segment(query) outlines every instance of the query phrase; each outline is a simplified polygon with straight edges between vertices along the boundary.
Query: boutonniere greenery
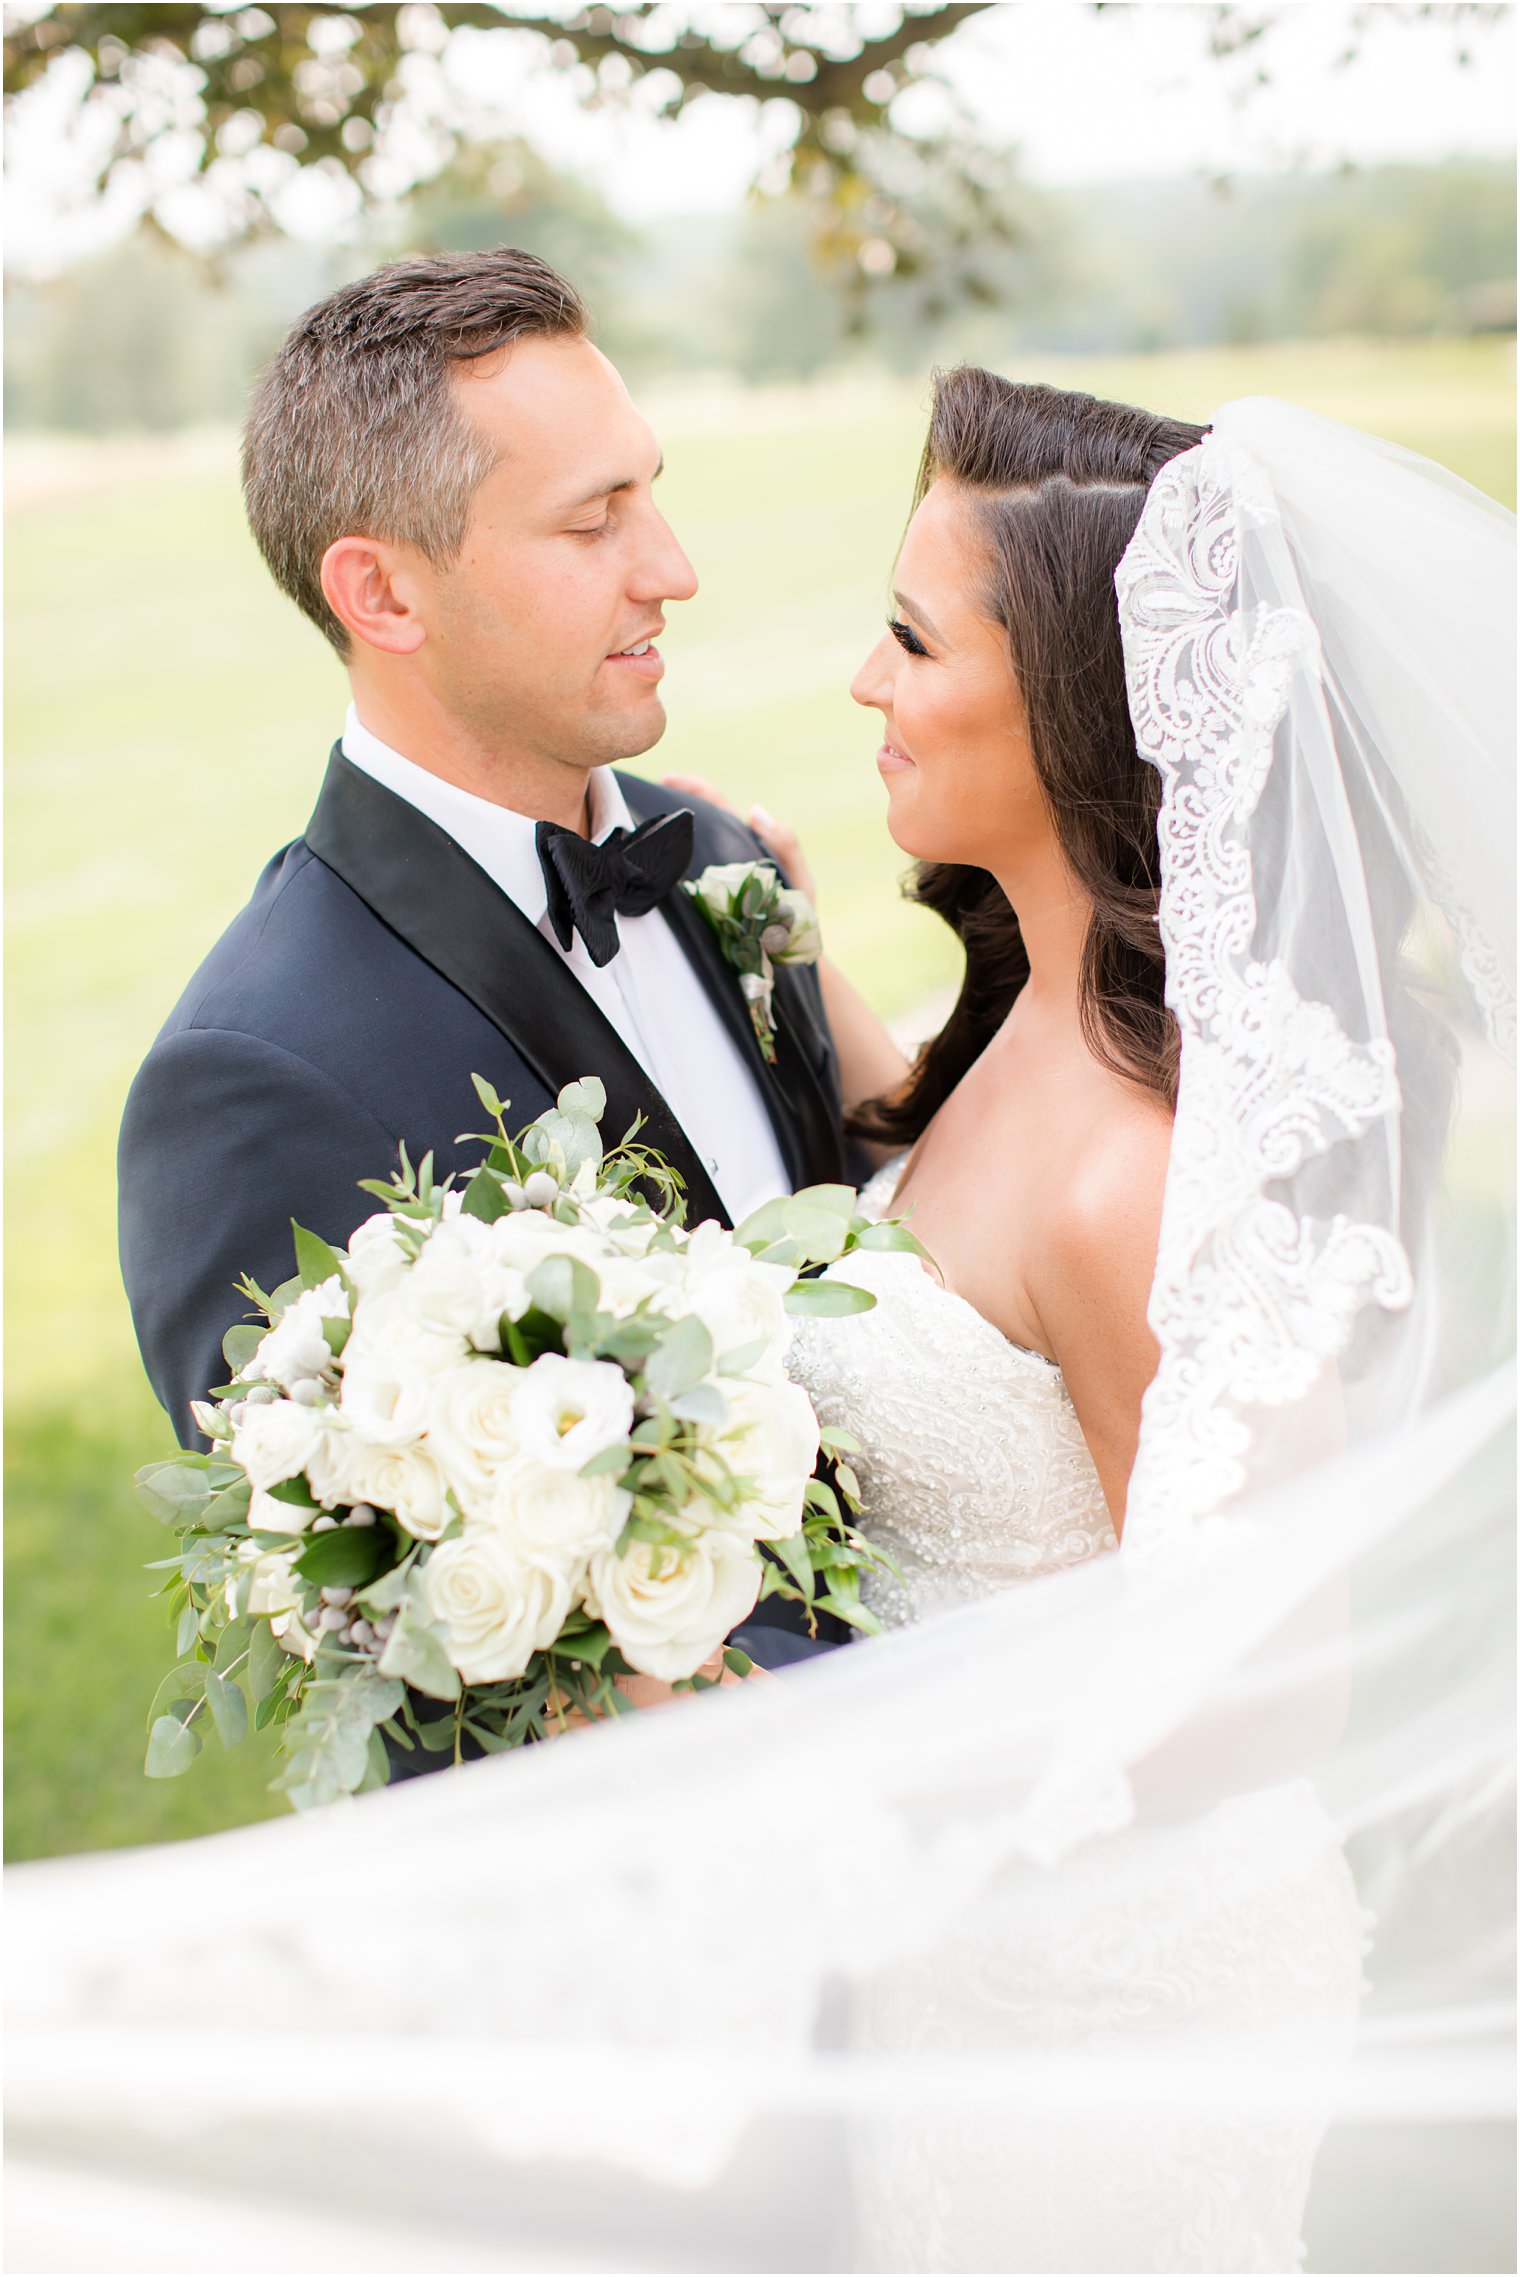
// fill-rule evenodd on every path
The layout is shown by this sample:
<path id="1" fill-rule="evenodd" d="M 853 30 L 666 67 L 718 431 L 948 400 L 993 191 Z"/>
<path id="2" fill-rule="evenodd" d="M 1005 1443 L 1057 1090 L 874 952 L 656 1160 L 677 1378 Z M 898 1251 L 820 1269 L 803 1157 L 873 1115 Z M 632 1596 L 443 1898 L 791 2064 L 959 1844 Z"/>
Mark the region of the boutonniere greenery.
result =
<path id="1" fill-rule="evenodd" d="M 817 917 L 809 898 L 800 890 L 784 887 L 773 865 L 756 861 L 711 865 L 694 880 L 685 880 L 685 888 L 714 932 L 728 962 L 735 968 L 764 1058 L 771 1063 L 776 1060 L 775 1031 L 772 1003 L 776 965 L 813 965 L 822 951 Z"/>

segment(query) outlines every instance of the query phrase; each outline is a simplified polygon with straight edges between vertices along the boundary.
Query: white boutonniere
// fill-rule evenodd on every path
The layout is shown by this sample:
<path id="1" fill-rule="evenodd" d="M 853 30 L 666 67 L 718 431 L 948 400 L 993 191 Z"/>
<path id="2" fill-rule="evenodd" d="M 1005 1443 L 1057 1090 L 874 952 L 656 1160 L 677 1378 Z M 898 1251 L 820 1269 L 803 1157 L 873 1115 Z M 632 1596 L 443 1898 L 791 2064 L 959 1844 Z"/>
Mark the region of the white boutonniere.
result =
<path id="1" fill-rule="evenodd" d="M 809 898 L 799 890 L 784 887 L 774 866 L 762 860 L 712 865 L 684 885 L 717 937 L 725 957 L 736 970 L 763 1056 L 772 1064 L 776 1057 L 772 1002 L 775 965 L 813 965 L 822 951 L 817 917 Z"/>

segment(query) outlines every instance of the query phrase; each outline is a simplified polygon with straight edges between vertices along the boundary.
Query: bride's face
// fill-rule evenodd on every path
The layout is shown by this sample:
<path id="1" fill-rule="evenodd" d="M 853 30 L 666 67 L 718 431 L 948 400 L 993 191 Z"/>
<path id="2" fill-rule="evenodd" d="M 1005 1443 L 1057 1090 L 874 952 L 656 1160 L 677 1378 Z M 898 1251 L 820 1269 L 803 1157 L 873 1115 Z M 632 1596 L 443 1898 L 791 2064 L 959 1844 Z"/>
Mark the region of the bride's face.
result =
<path id="1" fill-rule="evenodd" d="M 1006 632 L 981 610 L 987 573 L 986 550 L 966 494 L 947 480 L 934 482 L 912 519 L 897 564 L 892 621 L 852 683 L 854 700 L 883 714 L 884 738 L 876 762 L 888 790 L 890 835 L 905 852 L 919 859 L 977 866 L 1001 874 L 1053 831 L 1035 773 L 1023 701 L 1010 662 Z"/>

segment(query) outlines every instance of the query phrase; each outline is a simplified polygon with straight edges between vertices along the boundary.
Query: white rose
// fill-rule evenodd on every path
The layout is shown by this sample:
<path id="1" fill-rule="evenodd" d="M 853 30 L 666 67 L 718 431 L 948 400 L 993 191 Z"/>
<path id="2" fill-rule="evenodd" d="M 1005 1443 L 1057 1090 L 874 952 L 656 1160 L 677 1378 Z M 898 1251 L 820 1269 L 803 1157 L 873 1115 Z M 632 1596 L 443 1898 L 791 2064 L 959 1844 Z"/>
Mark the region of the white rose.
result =
<path id="1" fill-rule="evenodd" d="M 249 1405 L 234 1430 L 231 1446 L 232 1459 L 242 1467 L 256 1489 L 267 1489 L 301 1474 L 327 1428 L 322 1411 L 286 1400 Z"/>
<path id="2" fill-rule="evenodd" d="M 582 1207 L 582 1216 L 609 1247 L 629 1256 L 642 1256 L 660 1229 L 659 1221 L 651 1215 L 642 1219 L 635 1216 L 637 1205 L 626 1198 L 612 1195 L 601 1195 L 585 1201 Z M 625 1218 L 633 1222 L 621 1223 Z"/>
<path id="3" fill-rule="evenodd" d="M 497 1257 L 526 1276 L 549 1255 L 567 1255 L 598 1268 L 605 1246 L 594 1229 L 579 1225 L 565 1225 L 541 1210 L 526 1209 L 507 1213 L 494 1221 L 489 1230 Z"/>
<path id="4" fill-rule="evenodd" d="M 771 866 L 752 861 L 709 865 L 696 882 L 701 900 L 717 914 L 728 914 L 732 898 L 757 871 Z"/>
<path id="5" fill-rule="evenodd" d="M 334 1357 L 322 1326 L 326 1318 L 348 1318 L 349 1296 L 338 1276 L 332 1276 L 292 1301 L 262 1339 L 244 1376 L 277 1384 L 289 1392 L 330 1372 L 334 1366 Z"/>
<path id="6" fill-rule="evenodd" d="M 657 1311 L 673 1316 L 682 1309 L 678 1301 L 683 1281 L 682 1258 L 667 1252 L 638 1257 L 614 1254 L 599 1260 L 599 1308 L 621 1319 L 633 1314 L 646 1300 Z"/>
<path id="7" fill-rule="evenodd" d="M 734 1522 L 757 1540 L 786 1540 L 802 1526 L 804 1493 L 817 1463 L 820 1447 L 818 1419 L 806 1391 L 794 1383 L 758 1383 L 742 1380 L 724 1385 L 729 1407 L 729 1428 L 718 1444 L 732 1472 L 755 1482 L 757 1493 L 734 1514 Z"/>
<path id="8" fill-rule="evenodd" d="M 382 1211 L 363 1221 L 350 1237 L 346 1252 L 348 1276 L 360 1298 L 367 1298 L 385 1293 L 398 1285 L 408 1271 L 409 1255 L 393 1213 Z"/>
<path id="9" fill-rule="evenodd" d="M 436 1373 L 468 1356 L 469 1346 L 462 1333 L 437 1327 L 422 1317 L 411 1299 L 411 1272 L 397 1286 L 361 1298 L 355 1308 L 352 1330 L 341 1361 L 344 1369 L 362 1358 L 403 1354 L 426 1371 Z"/>
<path id="10" fill-rule="evenodd" d="M 250 1531 L 290 1535 L 304 1532 L 315 1513 L 304 1507 L 277 1500 L 259 1488 L 254 1488 L 246 1521 Z"/>
<path id="11" fill-rule="evenodd" d="M 810 964 L 817 961 L 822 951 L 821 933 L 815 909 L 807 895 L 797 888 L 783 888 L 778 895 L 778 921 L 787 927 L 788 937 L 785 946 L 768 951 L 778 964 Z"/>
<path id="12" fill-rule="evenodd" d="M 588 1610 L 604 1621 L 627 1661 L 640 1672 L 669 1682 L 691 1675 L 755 1605 L 763 1575 L 759 1558 L 750 1546 L 733 1533 L 702 1533 L 690 1542 L 684 1555 L 637 1540 L 621 1559 L 611 1550 L 593 1554 L 583 1594 Z"/>
<path id="13" fill-rule="evenodd" d="M 521 1676 L 533 1652 L 550 1645 L 557 1636 L 571 1604 L 571 1585 L 565 1573 L 551 1564 L 534 1559 L 494 1528 L 467 1531 L 434 1551 L 421 1575 L 421 1589 L 428 1614 L 444 1626 L 450 1659 L 467 1683 L 489 1683 Z"/>
<path id="14" fill-rule="evenodd" d="M 418 1318 L 426 1327 L 462 1337 L 478 1348 L 496 1351 L 500 1344 L 499 1323 L 504 1312 L 516 1320 L 528 1307 L 523 1273 L 503 1256 L 489 1226 L 476 1217 L 456 1215 L 431 1231 L 406 1283 L 408 1300 Z"/>
<path id="15" fill-rule="evenodd" d="M 759 1264 L 731 1240 L 721 1250 L 703 1243 L 709 1229 L 704 1223 L 693 1238 L 685 1287 L 671 1302 L 671 1311 L 697 1317 L 711 1336 L 715 1358 L 758 1342 L 765 1348 L 750 1364 L 745 1374 L 781 1381 L 792 1330 L 783 1295 L 795 1276 L 790 1269 Z"/>
<path id="16" fill-rule="evenodd" d="M 346 1355 L 338 1410 L 354 1434 L 373 1447 L 398 1448 L 414 1444 L 427 1428 L 434 1375 L 411 1351 L 366 1345 L 350 1360 Z"/>
<path id="17" fill-rule="evenodd" d="M 610 1362 L 574 1360 L 546 1352 L 521 1374 L 514 1408 L 521 1447 L 526 1455 L 551 1467 L 577 1472 L 599 1452 L 626 1441 L 634 1420 L 634 1394 L 621 1369 Z"/>
<path id="18" fill-rule="evenodd" d="M 483 1513 L 492 1501 L 497 1472 L 520 1456 L 521 1448 L 513 1410 L 523 1372 L 499 1362 L 479 1357 L 432 1379 L 427 1443 L 448 1478 L 463 1511 L 471 1515 Z"/>
<path id="19" fill-rule="evenodd" d="M 453 1514 L 447 1499 L 447 1482 L 438 1463 L 426 1446 L 372 1447 L 351 1439 L 344 1474 L 344 1491 L 338 1499 L 351 1503 L 365 1503 L 394 1514 L 401 1525 L 417 1539 L 436 1541 Z"/>
<path id="20" fill-rule="evenodd" d="M 614 1548 L 632 1505 L 632 1496 L 605 1474 L 586 1479 L 572 1472 L 521 1459 L 500 1471 L 495 1480 L 493 1498 L 483 1515 L 526 1550 L 560 1566 L 578 1579 L 581 1565 L 593 1552 Z"/>

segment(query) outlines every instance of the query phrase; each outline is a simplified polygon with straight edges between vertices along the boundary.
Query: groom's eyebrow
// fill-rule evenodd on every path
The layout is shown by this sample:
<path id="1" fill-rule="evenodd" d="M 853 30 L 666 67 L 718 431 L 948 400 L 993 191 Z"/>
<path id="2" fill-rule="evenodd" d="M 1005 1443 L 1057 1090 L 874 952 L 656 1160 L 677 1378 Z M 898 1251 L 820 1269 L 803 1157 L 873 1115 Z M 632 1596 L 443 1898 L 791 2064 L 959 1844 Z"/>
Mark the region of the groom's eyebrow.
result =
<path id="1" fill-rule="evenodd" d="M 893 598 L 899 608 L 914 619 L 934 640 L 943 641 L 944 637 L 933 621 L 923 609 L 909 597 L 894 589 Z"/>
<path id="2" fill-rule="evenodd" d="M 621 479 L 602 483 L 567 506 L 564 511 L 574 513 L 602 500 L 636 488 L 641 477 L 627 476 Z M 657 481 L 664 471 L 663 453 L 649 481 Z"/>

